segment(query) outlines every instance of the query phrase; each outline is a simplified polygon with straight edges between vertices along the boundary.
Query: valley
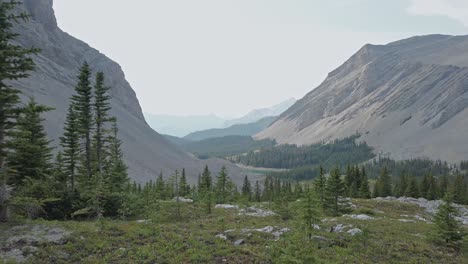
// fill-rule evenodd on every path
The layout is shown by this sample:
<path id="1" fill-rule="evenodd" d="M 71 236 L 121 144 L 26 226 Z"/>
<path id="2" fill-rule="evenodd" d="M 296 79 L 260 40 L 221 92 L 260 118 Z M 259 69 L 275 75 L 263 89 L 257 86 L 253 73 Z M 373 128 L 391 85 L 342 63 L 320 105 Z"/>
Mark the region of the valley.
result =
<path id="1" fill-rule="evenodd" d="M 340 66 L 331 72 L 318 87 L 309 87 L 306 95 L 297 101 L 292 83 L 310 63 L 286 63 L 285 76 L 273 76 L 282 63 L 275 59 L 303 57 L 300 42 L 289 43 L 275 35 L 276 49 L 260 45 L 253 56 L 250 47 L 256 47 L 255 39 L 266 33 L 243 36 L 237 50 L 224 49 L 222 38 L 207 42 L 216 58 L 196 41 L 223 33 L 219 30 L 178 42 L 176 51 L 155 45 L 153 53 L 168 52 L 171 61 L 162 66 L 153 61 L 142 61 L 141 71 L 150 66 L 153 77 L 146 87 L 132 88 L 122 66 L 90 45 L 66 32 L 60 27 L 55 14 L 57 5 L 53 0 L 0 1 L 0 263 L 382 263 L 468 263 L 468 251 L 468 36 L 430 34 L 406 38 L 386 44 L 366 44 Z M 155 92 L 163 99 L 150 98 L 169 109 L 165 97 L 178 92 L 177 112 L 204 113 L 199 109 L 211 109 L 215 114 L 177 115 L 154 113 L 163 106 L 140 105 L 139 99 L 150 100 L 136 91 Z M 272 71 L 267 74 L 289 93 L 280 100 L 274 94 L 279 86 L 260 85 L 262 96 L 253 91 L 264 77 L 261 70 Z M 268 50 L 268 56 L 260 57 L 265 69 L 243 71 L 251 63 L 259 63 L 256 55 Z M 259 25 L 245 15 L 230 26 Z M 167 87 L 153 87 L 157 79 L 171 72 Z M 206 84 L 216 94 L 231 94 L 220 99 L 203 93 Z M 189 67 L 187 54 L 201 56 L 196 67 Z M 186 13 L 173 10 L 167 14 L 190 16 L 201 0 Z M 160 37 L 157 33 L 136 31 L 134 36 Z M 283 22 L 274 25 L 274 31 L 298 24 Z M 139 52 L 125 48 L 124 62 Z M 236 118 L 218 117 L 234 107 Z M 230 65 L 236 60 L 228 56 L 240 51 L 238 65 Z M 259 107 L 244 107 L 254 97 Z M 147 44 L 131 38 L 125 45 Z M 156 31 L 157 19 L 168 19 L 161 15 L 149 26 Z M 172 23 L 167 25 L 185 27 L 192 23 Z M 171 36 L 175 38 L 184 29 L 178 28 Z M 290 79 L 285 85 L 278 81 L 286 77 Z M 211 3 L 213 10 L 225 10 Z M 212 107 L 220 100 L 222 107 Z"/>

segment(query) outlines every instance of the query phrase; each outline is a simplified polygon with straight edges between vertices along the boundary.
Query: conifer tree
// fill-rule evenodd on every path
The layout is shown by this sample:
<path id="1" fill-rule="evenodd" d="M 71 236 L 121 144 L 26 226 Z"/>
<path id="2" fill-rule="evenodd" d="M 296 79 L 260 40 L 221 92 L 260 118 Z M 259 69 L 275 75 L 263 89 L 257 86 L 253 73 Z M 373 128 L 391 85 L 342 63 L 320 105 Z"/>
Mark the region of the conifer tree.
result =
<path id="1" fill-rule="evenodd" d="M 455 177 L 455 179 L 453 183 L 453 201 L 456 203 L 460 204 L 464 204 L 466 203 L 467 195 L 467 186 L 464 179 L 464 176 L 463 176 L 459 174 Z"/>
<path id="2" fill-rule="evenodd" d="M 89 65 L 86 61 L 81 68 L 78 78 L 78 82 L 75 88 L 76 94 L 72 96 L 72 104 L 76 115 L 78 130 L 80 132 L 80 136 L 83 141 L 84 147 L 84 154 L 83 165 L 85 173 L 87 177 L 86 181 L 91 180 L 92 174 L 92 158 L 91 139 L 94 120 L 93 121 L 92 96 L 93 98 L 92 88 L 90 80 L 91 76 L 91 70 Z"/>
<path id="3" fill-rule="evenodd" d="M 341 178 L 341 174 L 338 168 L 336 168 L 331 171 L 331 175 L 326 184 L 326 196 L 325 200 L 324 209 L 332 215 L 336 216 L 343 212 L 347 209 L 345 205 L 341 203 L 341 199 L 345 192 L 344 184 Z"/>
<path id="4" fill-rule="evenodd" d="M 440 205 L 436 214 L 434 224 L 435 222 L 436 227 L 434 235 L 436 239 L 444 242 L 447 246 L 451 246 L 457 248 L 460 246 L 460 242 L 463 238 L 465 236 L 465 232 L 458 222 L 455 218 L 459 213 L 457 208 L 453 207 L 453 191 L 448 191 L 444 198 L 444 203 Z"/>
<path id="5" fill-rule="evenodd" d="M 112 122 L 111 134 L 108 139 L 109 145 L 109 161 L 107 167 L 107 179 L 105 179 L 110 185 L 111 192 L 122 192 L 124 189 L 128 181 L 128 168 L 125 163 L 123 157 L 123 153 L 121 149 L 122 143 L 118 136 L 119 129 L 118 131 L 117 123 L 115 119 L 113 119 Z"/>
<path id="6" fill-rule="evenodd" d="M 377 179 L 374 191 L 374 197 L 385 197 L 390 196 L 392 195 L 392 191 L 391 178 L 386 167 L 383 167 L 380 174 L 379 178 Z"/>
<path id="7" fill-rule="evenodd" d="M 228 193 L 227 185 L 228 185 L 229 180 L 227 170 L 225 166 L 223 166 L 218 174 L 215 188 L 216 194 L 216 202 L 221 204 L 225 204 L 227 199 Z"/>
<path id="8" fill-rule="evenodd" d="M 406 189 L 407 189 L 409 184 L 408 179 L 408 178 L 405 173 L 402 173 L 400 176 L 399 185 L 398 183 L 398 188 L 396 188 L 396 193 L 395 191 L 396 196 L 401 197 L 401 196 L 405 196 Z"/>
<path id="9" fill-rule="evenodd" d="M 14 178 L 11 179 L 10 183 L 17 186 L 21 186 L 22 182 L 27 178 L 39 181 L 45 180 L 51 173 L 51 153 L 52 149 L 49 145 L 50 141 L 48 140 L 42 123 L 44 120 L 40 115 L 52 109 L 43 105 L 39 105 L 32 99 L 22 110 L 18 118 L 15 130 L 10 134 L 11 138 L 10 147 L 13 151 L 9 154 L 8 159 L 10 168 L 14 170 Z"/>
<path id="10" fill-rule="evenodd" d="M 33 48 L 24 48 L 13 41 L 20 35 L 13 33 L 13 23 L 26 20 L 29 16 L 23 13 L 19 14 L 15 13 L 16 7 L 22 3 L 15 1 L 1 1 L 0 4 L 0 221 L 6 221 L 8 218 L 8 203 L 11 192 L 11 187 L 7 186 L 8 169 L 6 162 L 6 158 L 9 152 L 7 145 L 11 131 L 15 126 L 15 120 L 17 116 L 20 91 L 10 85 L 10 81 L 22 79 L 29 76 L 28 72 L 34 70 L 34 63 L 31 56 L 39 51 Z"/>
<path id="11" fill-rule="evenodd" d="M 261 202 L 261 188 L 258 180 L 257 182 L 256 180 L 255 185 L 254 198 L 256 202 Z"/>
<path id="12" fill-rule="evenodd" d="M 418 185 L 417 181 L 415 177 L 411 177 L 411 178 L 409 181 L 409 183 L 405 192 L 405 196 L 409 197 L 418 198 L 420 197 L 420 194 Z"/>
<path id="13" fill-rule="evenodd" d="M 62 137 L 60 137 L 60 144 L 63 150 L 62 156 L 64 164 L 64 172 L 67 177 L 67 183 L 69 183 L 72 191 L 75 191 L 76 174 L 78 166 L 78 162 L 80 153 L 80 144 L 79 140 L 80 138 L 78 128 L 77 117 L 74 109 L 72 105 L 70 105 L 68 111 L 65 123 L 64 129 L 64 133 Z"/>
<path id="14" fill-rule="evenodd" d="M 158 176 L 156 182 L 156 192 L 157 198 L 161 199 L 165 199 L 166 198 L 165 191 L 165 183 L 164 181 L 162 171 Z"/>
<path id="15" fill-rule="evenodd" d="M 110 104 L 110 97 L 107 92 L 111 89 L 105 85 L 105 78 L 104 73 L 98 72 L 96 76 L 96 80 L 94 88 L 94 116 L 95 120 L 94 121 L 96 129 L 94 136 L 96 147 L 95 151 L 97 167 L 97 172 L 103 174 L 104 160 L 104 144 L 106 131 L 105 130 L 105 126 L 107 122 L 112 121 L 108 114 L 109 110 L 111 109 Z"/>
<path id="16" fill-rule="evenodd" d="M 203 204 L 205 208 L 206 213 L 211 214 L 212 210 L 213 197 L 212 196 L 212 180 L 211 173 L 208 168 L 208 166 L 205 166 L 204 170 L 200 179 L 200 186 L 198 187 L 200 199 Z"/>
<path id="17" fill-rule="evenodd" d="M 448 189 L 449 185 L 448 177 L 446 175 L 442 175 L 444 176 L 441 176 L 440 180 L 438 193 L 438 197 L 444 197 L 444 196 Z"/>
<path id="18" fill-rule="evenodd" d="M 242 196 L 245 198 L 249 201 L 251 201 L 252 197 L 252 189 L 251 184 L 249 180 L 247 174 L 244 178 L 244 180 L 242 188 Z"/>
<path id="19" fill-rule="evenodd" d="M 190 186 L 187 183 L 186 174 L 185 169 L 182 169 L 182 171 L 179 184 L 179 193 L 181 197 L 184 197 L 190 193 L 190 189 L 189 191 Z"/>
<path id="20" fill-rule="evenodd" d="M 303 194 L 300 200 L 300 208 L 302 224 L 307 239 L 309 242 L 312 238 L 313 231 L 314 229 L 313 225 L 319 223 L 321 214 L 321 205 L 315 192 L 311 189 L 307 189 Z"/>
<path id="21" fill-rule="evenodd" d="M 360 198 L 369 199 L 371 198 L 370 187 L 369 189 L 369 184 L 366 172 L 364 168 L 362 168 L 361 173 L 361 177 L 359 191 L 359 196 Z"/>
<path id="22" fill-rule="evenodd" d="M 326 194 L 326 186 L 327 178 L 326 180 L 324 170 L 322 166 L 320 166 L 319 169 L 319 174 L 318 178 L 314 181 L 315 193 L 316 193 L 318 198 L 321 205 L 324 206 L 325 202 Z"/>

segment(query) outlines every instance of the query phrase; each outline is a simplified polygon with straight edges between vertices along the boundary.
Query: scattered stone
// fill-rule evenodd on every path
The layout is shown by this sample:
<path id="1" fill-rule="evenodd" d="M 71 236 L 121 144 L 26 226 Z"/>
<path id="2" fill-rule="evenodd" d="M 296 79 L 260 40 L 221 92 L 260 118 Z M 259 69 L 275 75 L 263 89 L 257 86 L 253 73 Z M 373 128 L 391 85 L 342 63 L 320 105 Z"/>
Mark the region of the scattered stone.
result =
<path id="1" fill-rule="evenodd" d="M 356 214 L 352 214 L 350 215 L 343 215 L 346 217 L 353 218 L 351 219 L 364 220 L 374 220 L 375 218 L 364 214 L 354 215 Z"/>
<path id="2" fill-rule="evenodd" d="M 398 219 L 398 221 L 406 223 L 415 223 L 415 220 L 409 219 Z"/>
<path id="3" fill-rule="evenodd" d="M 415 215 L 414 218 L 420 221 L 427 222 L 425 223 L 430 223 L 432 222 L 418 215 Z"/>
<path id="4" fill-rule="evenodd" d="M 311 238 L 317 241 L 328 241 L 328 239 L 322 236 L 312 236 Z"/>
<path id="5" fill-rule="evenodd" d="M 320 226 L 316 224 L 312 224 L 312 227 L 316 230 L 321 230 Z"/>
<path id="6" fill-rule="evenodd" d="M 214 237 L 219 238 L 224 240 L 227 240 L 227 236 L 223 234 L 219 234 Z"/>
<path id="7" fill-rule="evenodd" d="M 254 206 L 243 209 L 242 208 L 239 212 L 240 215 L 245 215 L 259 217 L 266 217 L 276 215 L 273 211 L 265 210 Z"/>
<path id="8" fill-rule="evenodd" d="M 340 224 L 336 225 L 337 226 L 331 228 L 330 232 L 332 233 L 335 232 L 333 233 L 338 233 L 345 232 L 343 231 L 347 228 L 351 228 L 353 226 L 351 225 L 347 225 Z"/>
<path id="9" fill-rule="evenodd" d="M 347 233 L 352 235 L 353 236 L 359 234 L 363 233 L 362 232 L 362 230 L 358 228 L 355 228 L 348 230 Z"/>
<path id="10" fill-rule="evenodd" d="M 444 202 L 441 200 L 429 200 L 422 198 L 417 198 L 419 199 L 408 197 L 398 197 L 400 198 L 392 197 L 378 197 L 374 200 L 381 201 L 398 201 L 403 203 L 414 204 L 425 209 L 426 212 L 431 215 L 435 215 L 438 210 L 438 207 Z M 468 225 L 468 207 L 454 203 L 452 205 L 459 210 L 459 216 L 454 218 L 464 225 Z"/>
<path id="11" fill-rule="evenodd" d="M 137 220 L 134 222 L 139 223 L 144 223 L 145 224 L 151 222 L 151 220 L 147 219 L 140 219 L 142 220 Z"/>
<path id="12" fill-rule="evenodd" d="M 244 242 L 244 239 L 240 239 L 234 242 L 235 247 L 236 246 L 240 246 L 238 245 L 244 244 L 245 240 Z"/>
<path id="13" fill-rule="evenodd" d="M 214 207 L 216 208 L 229 209 L 237 209 L 240 208 L 236 205 L 226 204 L 218 204 Z"/>
<path id="14" fill-rule="evenodd" d="M 336 218 L 328 219 L 326 218 L 321 221 L 323 222 L 335 222 L 338 220 Z"/>
<path id="15" fill-rule="evenodd" d="M 185 198 L 183 197 L 175 197 L 171 200 L 173 201 L 177 201 L 177 198 L 179 199 L 179 202 L 186 203 L 191 203 L 195 202 L 191 199 Z"/>

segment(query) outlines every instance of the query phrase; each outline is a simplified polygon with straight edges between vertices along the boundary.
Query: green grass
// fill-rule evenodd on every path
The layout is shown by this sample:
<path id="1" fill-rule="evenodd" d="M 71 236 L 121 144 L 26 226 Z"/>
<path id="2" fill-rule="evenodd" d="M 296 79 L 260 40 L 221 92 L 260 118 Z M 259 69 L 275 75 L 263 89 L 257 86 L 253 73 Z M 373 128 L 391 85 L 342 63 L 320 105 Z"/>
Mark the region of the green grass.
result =
<path id="1" fill-rule="evenodd" d="M 414 223 L 403 223 L 398 221 L 404 215 L 417 215 L 428 217 L 419 207 L 395 202 L 378 202 L 374 200 L 352 200 L 358 206 L 353 213 L 366 213 L 377 219 L 368 221 L 356 220 L 345 217 L 337 217 L 335 222 L 320 223 L 322 228 L 315 235 L 325 237 L 326 241 L 306 241 L 296 219 L 285 221 L 279 216 L 261 218 L 238 215 L 235 210 L 215 209 L 212 215 L 206 216 L 195 204 L 185 204 L 182 211 L 182 218 L 175 221 L 173 204 L 168 202 L 161 205 L 165 213 L 154 213 L 148 218 L 153 220 L 147 224 L 130 221 L 107 220 L 95 221 L 21 221 L 15 224 L 41 224 L 62 227 L 73 232 L 65 245 L 42 244 L 28 263 L 468 263 L 466 241 L 463 249 L 459 252 L 443 247 L 436 246 L 428 240 L 426 235 L 435 225 L 418 221 Z M 292 231 L 282 236 L 277 242 L 272 235 L 255 232 L 250 236 L 238 231 L 243 228 L 261 228 L 267 226 L 290 227 Z M 352 225 L 363 230 L 363 234 L 354 236 L 344 233 L 328 233 L 329 229 L 338 223 Z M 7 232 L 15 223 L 0 224 L 0 242 L 5 241 Z M 214 237 L 228 228 L 237 230 L 229 234 L 227 241 Z M 233 242 L 240 238 L 245 239 L 244 245 L 234 246 Z M 296 216 L 295 207 L 293 203 L 291 207 Z"/>

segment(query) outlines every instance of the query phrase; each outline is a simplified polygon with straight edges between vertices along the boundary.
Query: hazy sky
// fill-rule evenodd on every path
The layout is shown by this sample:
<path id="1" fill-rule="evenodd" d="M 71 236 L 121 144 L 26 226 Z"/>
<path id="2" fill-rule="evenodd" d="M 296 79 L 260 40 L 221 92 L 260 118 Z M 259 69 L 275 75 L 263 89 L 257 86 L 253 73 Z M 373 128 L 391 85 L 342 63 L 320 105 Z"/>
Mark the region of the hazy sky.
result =
<path id="1" fill-rule="evenodd" d="M 253 109 L 272 105 L 291 97 L 300 98 L 321 83 L 328 73 L 341 64 L 366 43 L 381 44 L 415 35 L 436 33 L 449 34 L 468 34 L 468 0 L 462 0 L 163 0 L 55 0 L 54 5 L 59 24 L 63 30 L 85 41 L 119 63 L 137 94 L 144 111 L 157 114 L 189 115 L 214 113 L 221 116 L 240 116 Z"/>

